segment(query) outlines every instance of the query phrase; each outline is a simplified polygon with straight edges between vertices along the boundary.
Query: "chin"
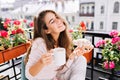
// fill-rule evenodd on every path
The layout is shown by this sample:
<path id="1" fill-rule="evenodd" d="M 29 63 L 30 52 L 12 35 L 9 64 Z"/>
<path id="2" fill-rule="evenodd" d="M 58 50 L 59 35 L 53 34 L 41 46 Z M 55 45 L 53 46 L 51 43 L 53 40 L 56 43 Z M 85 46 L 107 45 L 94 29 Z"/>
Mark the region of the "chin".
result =
<path id="1" fill-rule="evenodd" d="M 65 30 L 66 28 L 64 26 L 61 30 L 60 28 L 60 32 L 66 31 Z"/>

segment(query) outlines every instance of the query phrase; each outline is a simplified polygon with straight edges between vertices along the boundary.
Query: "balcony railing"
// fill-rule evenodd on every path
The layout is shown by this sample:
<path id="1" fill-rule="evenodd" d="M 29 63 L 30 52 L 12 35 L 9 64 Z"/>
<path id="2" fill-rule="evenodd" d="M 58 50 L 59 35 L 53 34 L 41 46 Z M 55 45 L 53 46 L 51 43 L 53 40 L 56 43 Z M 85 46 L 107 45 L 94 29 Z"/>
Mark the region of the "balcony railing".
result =
<path id="1" fill-rule="evenodd" d="M 102 69 L 100 64 L 101 62 L 101 58 L 99 58 L 99 55 L 101 55 L 101 51 L 97 48 L 94 48 L 91 62 L 89 63 L 88 64 L 87 69 L 86 80 L 105 80 L 105 77 L 107 80 L 112 73 L 110 72 L 112 71 L 104 70 Z M 11 80 L 21 80 L 21 58 L 19 55 L 18 58 L 15 58 L 9 61 L 2 64 L 0 64 L 0 73 L 1 73 L 0 75 L 5 72 L 9 70 L 11 70 L 13 72 L 12 75 L 12 76 L 8 74 L 7 74 L 3 76 L 9 75 L 10 79 Z M 108 33 L 101 32 L 87 31 L 84 33 L 84 38 L 86 38 L 90 39 L 93 45 L 95 45 L 95 44 L 98 40 L 98 38 L 104 39 L 105 38 L 111 38 L 108 34 Z M 120 75 L 113 74 L 115 75 L 112 75 L 117 79 L 115 80 L 119 80 L 120 79 Z M 5 68 L 1 68 L 4 66 L 7 65 L 7 67 Z M 103 75 L 98 75 L 100 74 L 98 73 L 102 74 Z M 98 74 L 96 74 L 97 72 Z M 95 75 L 97 76 L 94 76 Z M 105 75 L 107 76 L 104 76 Z"/>
<path id="2" fill-rule="evenodd" d="M 90 17 L 94 17 L 94 13 L 79 13 L 79 16 L 83 16 Z"/>
<path id="3" fill-rule="evenodd" d="M 87 69 L 87 73 L 90 73 L 89 77 L 87 76 L 86 75 L 86 80 L 108 80 L 106 79 L 110 80 L 112 79 L 109 79 L 110 77 L 111 76 L 115 78 L 115 80 L 119 80 L 120 79 L 120 75 L 114 74 L 113 76 L 112 71 L 108 70 L 105 70 L 103 69 L 101 64 L 102 60 L 101 51 L 100 48 L 94 48 L 91 62 L 88 64 Z M 84 37 L 86 38 L 89 37 L 93 45 L 95 45 L 95 44 L 98 40 L 98 38 L 104 39 L 107 38 L 112 38 L 108 35 L 107 31 L 106 33 L 104 32 L 99 32 L 91 31 L 87 31 L 84 33 Z M 96 75 L 96 72 L 98 76 L 94 76 Z M 101 58 L 99 57 L 100 55 L 101 57 Z M 101 73 L 103 75 L 100 75 Z M 98 74 L 99 72 L 100 74 Z M 89 71 L 91 72 L 88 72 Z M 104 76 L 105 75 L 107 76 Z"/>

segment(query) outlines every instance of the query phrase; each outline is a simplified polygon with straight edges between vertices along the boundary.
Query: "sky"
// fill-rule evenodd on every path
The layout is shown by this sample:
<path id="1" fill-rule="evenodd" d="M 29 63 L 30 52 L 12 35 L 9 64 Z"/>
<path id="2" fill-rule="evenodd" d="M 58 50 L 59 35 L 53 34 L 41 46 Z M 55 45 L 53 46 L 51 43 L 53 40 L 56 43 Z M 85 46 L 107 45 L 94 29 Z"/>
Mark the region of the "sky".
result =
<path id="1" fill-rule="evenodd" d="M 12 3 L 16 0 L 0 0 L 0 3 Z"/>

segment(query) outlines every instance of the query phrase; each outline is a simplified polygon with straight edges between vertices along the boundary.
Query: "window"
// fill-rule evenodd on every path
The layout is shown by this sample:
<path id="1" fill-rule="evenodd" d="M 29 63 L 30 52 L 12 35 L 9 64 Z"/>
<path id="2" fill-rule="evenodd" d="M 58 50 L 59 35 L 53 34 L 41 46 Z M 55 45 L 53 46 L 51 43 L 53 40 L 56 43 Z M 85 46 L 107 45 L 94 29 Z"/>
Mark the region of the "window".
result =
<path id="1" fill-rule="evenodd" d="M 112 25 L 112 29 L 113 29 L 117 30 L 118 22 L 113 22 Z"/>
<path id="2" fill-rule="evenodd" d="M 88 29 L 89 25 L 89 24 L 90 23 L 86 22 L 86 26 Z"/>
<path id="3" fill-rule="evenodd" d="M 119 2 L 115 2 L 114 5 L 114 11 L 112 12 L 116 13 L 119 13 Z"/>
<path id="4" fill-rule="evenodd" d="M 82 13 L 84 13 L 84 7 L 82 7 Z"/>
<path id="5" fill-rule="evenodd" d="M 72 16 L 72 22 L 75 22 L 75 18 L 76 17 Z"/>
<path id="6" fill-rule="evenodd" d="M 100 29 L 103 29 L 103 26 L 104 24 L 101 20 L 100 25 Z"/>
<path id="7" fill-rule="evenodd" d="M 92 6 L 92 13 L 94 13 L 94 6 Z"/>
<path id="8" fill-rule="evenodd" d="M 68 16 L 66 16 L 66 20 L 68 21 Z"/>
<path id="9" fill-rule="evenodd" d="M 89 6 L 87 6 L 87 13 L 89 13 Z"/>
<path id="10" fill-rule="evenodd" d="M 94 22 L 91 22 L 91 30 L 94 30 Z"/>
<path id="11" fill-rule="evenodd" d="M 101 6 L 101 14 L 105 13 L 104 12 L 104 6 Z"/>
<path id="12" fill-rule="evenodd" d="M 65 5 L 64 2 L 61 2 L 61 5 L 64 12 Z"/>
<path id="13" fill-rule="evenodd" d="M 32 16 L 27 15 L 26 17 L 25 15 L 25 19 L 32 20 Z M 21 17 L 23 17 L 22 14 Z"/>

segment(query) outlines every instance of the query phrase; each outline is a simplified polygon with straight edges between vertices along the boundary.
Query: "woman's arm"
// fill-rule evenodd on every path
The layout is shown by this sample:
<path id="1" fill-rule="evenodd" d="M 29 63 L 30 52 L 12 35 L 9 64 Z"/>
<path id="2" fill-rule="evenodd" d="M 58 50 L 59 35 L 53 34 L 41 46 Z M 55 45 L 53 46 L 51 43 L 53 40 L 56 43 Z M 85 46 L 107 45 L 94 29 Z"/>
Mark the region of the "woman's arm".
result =
<path id="1" fill-rule="evenodd" d="M 38 74 L 42 69 L 43 68 L 47 65 L 49 65 L 52 61 L 52 55 L 51 54 L 53 53 L 46 53 L 41 56 L 41 57 L 34 65 L 30 67 L 29 71 L 32 76 L 34 76 Z"/>
<path id="2" fill-rule="evenodd" d="M 44 79 L 45 77 L 45 71 L 47 71 L 48 67 L 44 67 L 51 62 L 48 60 L 50 59 L 49 55 L 45 53 L 47 53 L 46 47 L 43 40 L 39 39 L 37 40 L 35 40 L 32 45 L 31 51 L 29 56 L 28 61 L 25 67 L 25 71 L 26 77 L 30 80 L 34 80 L 38 78 L 40 78 Z"/>
<path id="3" fill-rule="evenodd" d="M 86 58 L 83 56 L 79 56 L 74 62 L 71 67 L 71 74 L 69 80 L 85 80 L 86 73 L 87 63 Z"/>
<path id="4" fill-rule="evenodd" d="M 30 67 L 29 71 L 32 76 L 34 76 L 38 74 L 44 66 L 39 60 L 38 62 L 37 62 L 31 67 Z"/>

